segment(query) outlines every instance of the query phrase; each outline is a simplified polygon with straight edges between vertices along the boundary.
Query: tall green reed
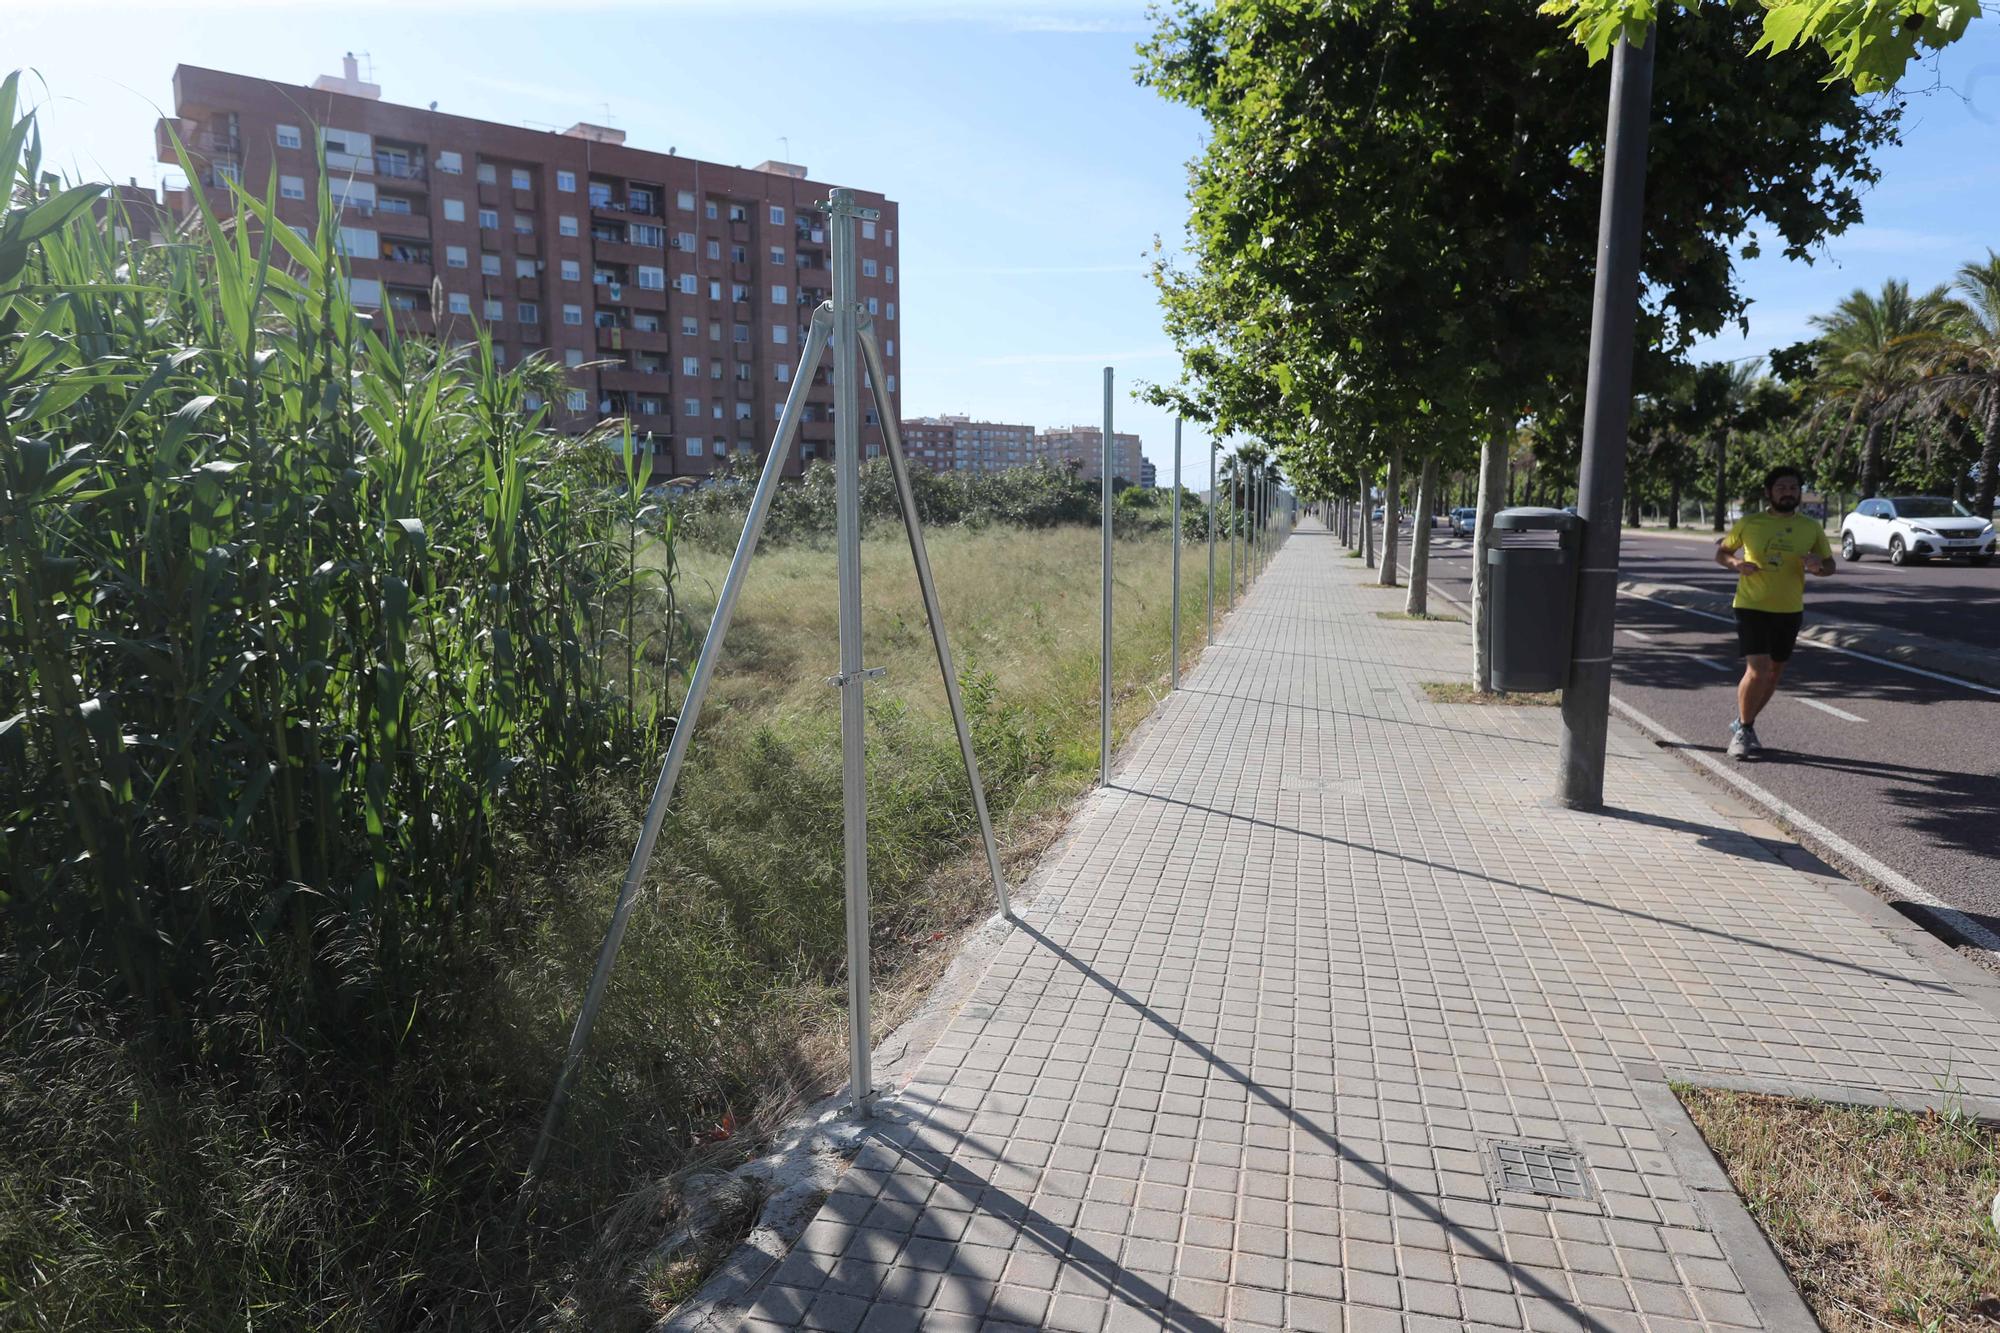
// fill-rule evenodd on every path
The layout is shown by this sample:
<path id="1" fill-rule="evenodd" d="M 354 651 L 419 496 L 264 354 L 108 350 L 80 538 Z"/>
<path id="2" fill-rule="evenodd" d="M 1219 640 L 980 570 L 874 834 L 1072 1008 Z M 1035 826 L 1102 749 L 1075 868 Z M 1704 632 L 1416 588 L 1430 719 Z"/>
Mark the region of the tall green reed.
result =
<path id="1" fill-rule="evenodd" d="M 503 369 L 484 334 L 468 348 L 403 337 L 354 306 L 335 244 L 340 217 L 323 185 L 308 237 L 276 219 L 274 180 L 261 198 L 237 188 L 219 212 L 200 195 L 182 232 L 157 248 L 119 239 L 117 208 L 92 216 L 101 187 L 58 188 L 41 176 L 38 138 L 11 76 L 0 88 L 0 164 L 9 200 L 0 231 L 0 896 L 13 988 L 68 969 L 108 982 L 179 1040 L 247 974 L 259 980 L 254 1041 L 313 1032 L 345 1041 L 395 1040 L 411 1021 L 421 979 L 478 928 L 520 910 L 507 871 L 524 849 L 551 857 L 584 831 L 575 796 L 594 774 L 646 761 L 661 739 L 663 674 L 640 626 L 672 625 L 672 559 L 638 560 L 639 530 L 658 538 L 625 440 L 625 476 L 604 440 L 562 436 L 545 419 L 563 372 L 540 359 Z"/>

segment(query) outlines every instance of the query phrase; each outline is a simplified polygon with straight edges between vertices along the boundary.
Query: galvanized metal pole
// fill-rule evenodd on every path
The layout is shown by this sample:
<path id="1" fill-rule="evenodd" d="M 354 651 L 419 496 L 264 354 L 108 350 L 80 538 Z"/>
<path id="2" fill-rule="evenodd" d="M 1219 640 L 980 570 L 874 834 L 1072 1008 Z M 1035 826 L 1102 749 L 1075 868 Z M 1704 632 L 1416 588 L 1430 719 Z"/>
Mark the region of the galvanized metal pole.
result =
<path id="1" fill-rule="evenodd" d="M 844 866 L 849 1015 L 850 1108 L 858 1118 L 870 1116 L 872 1093 L 869 899 L 865 767 L 865 717 L 861 564 L 859 367 L 856 352 L 859 306 L 856 275 L 855 221 L 860 210 L 851 189 L 834 189 L 829 206 L 834 317 L 836 546 L 838 588 L 839 674 L 832 680 L 840 690 L 843 797 Z"/>
<path id="2" fill-rule="evenodd" d="M 1238 571 L 1238 559 L 1240 502 L 1243 483 L 1241 454 L 1237 453 L 1233 457 L 1231 484 L 1231 499 L 1229 513 L 1230 535 L 1229 564 L 1229 605 L 1233 609 L 1239 596 Z"/>
<path id="3" fill-rule="evenodd" d="M 1620 516 L 1631 405 L 1634 328 L 1638 302 L 1646 162 L 1654 56 L 1659 33 L 1655 27 L 1638 48 L 1621 36 L 1614 51 L 1584 424 L 1578 507 L 1584 520 L 1569 673 L 1563 695 L 1558 800 L 1572 808 L 1590 809 L 1602 806 L 1620 541 Z"/>
<path id="4" fill-rule="evenodd" d="M 1170 689 L 1177 690 L 1179 677 L 1181 604 L 1181 500 L 1182 482 L 1181 471 L 1182 451 L 1181 447 L 1182 423 L 1177 417 L 1174 432 L 1174 489 L 1171 508 L 1172 534 L 1172 606 L 1170 616 Z"/>
<path id="5" fill-rule="evenodd" d="M 900 436 L 900 427 L 888 392 L 884 359 L 870 322 L 860 329 L 860 347 L 868 372 L 906 526 L 906 531 L 959 745 L 968 776 L 975 811 L 1001 917 L 1012 917 L 1009 899 L 972 738 L 925 543 L 921 521 Z"/>
<path id="6" fill-rule="evenodd" d="M 576 1023 L 527 1172 L 529 1187 L 537 1180 L 585 1050 L 646 871 L 695 731 L 745 577 L 797 432 L 814 374 L 825 351 L 832 325 L 830 308 L 823 303 L 814 313 L 804 348 L 755 492 L 690 679 L 665 757 Z"/>
<path id="7" fill-rule="evenodd" d="M 1206 533 L 1207 539 L 1206 642 L 1213 643 L 1216 558 L 1215 529 L 1219 507 L 1216 492 L 1216 459 L 1218 443 L 1211 437 Z"/>
<path id="8" fill-rule="evenodd" d="M 1101 527 L 1100 762 L 1101 783 L 1109 786 L 1111 767 L 1112 649 L 1113 634 L 1112 579 L 1113 490 L 1112 473 L 1113 400 L 1114 371 L 1110 366 L 1103 369 L 1103 418 L 1100 489 Z"/>

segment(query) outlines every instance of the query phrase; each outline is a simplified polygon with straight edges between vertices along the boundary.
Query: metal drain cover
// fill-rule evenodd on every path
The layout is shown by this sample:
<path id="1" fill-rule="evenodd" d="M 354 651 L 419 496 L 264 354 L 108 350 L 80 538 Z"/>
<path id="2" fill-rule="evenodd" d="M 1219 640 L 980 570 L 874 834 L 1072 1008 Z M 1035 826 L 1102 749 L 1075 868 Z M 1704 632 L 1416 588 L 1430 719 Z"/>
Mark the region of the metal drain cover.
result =
<path id="1" fill-rule="evenodd" d="M 1540 1144 L 1495 1141 L 1490 1146 L 1490 1161 L 1496 1187 L 1500 1189 L 1587 1200 L 1592 1195 L 1582 1156 L 1572 1149 Z"/>

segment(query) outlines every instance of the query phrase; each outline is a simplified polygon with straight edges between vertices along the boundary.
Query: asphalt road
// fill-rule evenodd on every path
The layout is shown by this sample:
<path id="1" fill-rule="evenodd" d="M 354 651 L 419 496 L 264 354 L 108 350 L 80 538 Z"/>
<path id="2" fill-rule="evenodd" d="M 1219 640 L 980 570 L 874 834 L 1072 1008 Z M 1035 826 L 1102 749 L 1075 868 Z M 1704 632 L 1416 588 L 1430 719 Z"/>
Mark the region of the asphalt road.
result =
<path id="1" fill-rule="evenodd" d="M 1809 616 L 1844 622 L 1879 625 L 2000 652 L 2000 564 L 1983 567 L 1943 561 L 1892 566 L 1885 557 L 1871 555 L 1852 563 L 1837 558 L 1837 573 L 1829 578 L 1808 579 L 1807 602 Z M 1621 535 L 1620 571 L 1628 577 L 1656 583 L 1696 587 L 1733 596 L 1736 576 L 1713 563 L 1713 533 L 1702 533 L 1703 541 L 1628 531 Z"/>
<path id="2" fill-rule="evenodd" d="M 1613 695 L 1739 771 L 1750 780 L 1993 930 L 2000 931 L 2000 693 L 1940 680 L 1801 640 L 1779 694 L 1757 724 L 1767 753 L 1755 762 L 1723 759 L 1739 673 L 1732 622 L 1628 595 L 1619 599 Z M 2000 619 L 2000 570 L 1872 566 L 1849 582 L 1850 564 L 1831 580 L 1814 580 L 1808 588 L 1808 614 L 1826 605 L 1829 585 L 1856 587 L 1843 618 L 1862 620 L 1862 609 L 1889 607 L 1914 615 L 1913 589 L 1986 582 L 1990 610 L 1950 616 L 1951 623 Z M 1674 538 L 1630 538 L 1627 557 L 1644 563 L 1647 580 L 1730 588 L 1725 571 L 1709 566 L 1721 583 L 1700 569 L 1708 549 Z M 1431 576 L 1444 592 L 1469 602 L 1469 542 L 1445 537 L 1441 528 L 1434 531 Z M 2000 623 L 1969 628 L 2000 644 Z"/>

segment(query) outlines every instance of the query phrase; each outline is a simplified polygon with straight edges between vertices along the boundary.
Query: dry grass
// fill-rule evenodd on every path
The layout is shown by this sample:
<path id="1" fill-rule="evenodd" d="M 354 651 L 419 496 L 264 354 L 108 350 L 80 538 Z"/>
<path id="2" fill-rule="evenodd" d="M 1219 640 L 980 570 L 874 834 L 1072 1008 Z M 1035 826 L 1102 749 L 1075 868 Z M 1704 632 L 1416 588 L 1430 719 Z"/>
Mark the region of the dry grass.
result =
<path id="1" fill-rule="evenodd" d="M 1379 611 L 1375 613 L 1379 619 L 1394 621 L 1407 621 L 1464 623 L 1464 617 L 1443 613 L 1410 613 L 1403 611 Z"/>
<path id="2" fill-rule="evenodd" d="M 1443 681 L 1422 682 L 1421 687 L 1431 701 L 1440 703 L 1512 706 L 1559 706 L 1561 702 L 1561 691 L 1528 693 L 1495 691 L 1481 694 L 1470 682 Z"/>
<path id="3" fill-rule="evenodd" d="M 1681 1086 L 1675 1090 L 1828 1333 L 1872 1333 L 1883 1329 L 1935 1331 L 1989 1329 L 2000 1323 L 2000 1253 L 1991 1213 L 2000 1186 L 2000 1131 L 1960 1113 L 1920 1114 Z"/>

